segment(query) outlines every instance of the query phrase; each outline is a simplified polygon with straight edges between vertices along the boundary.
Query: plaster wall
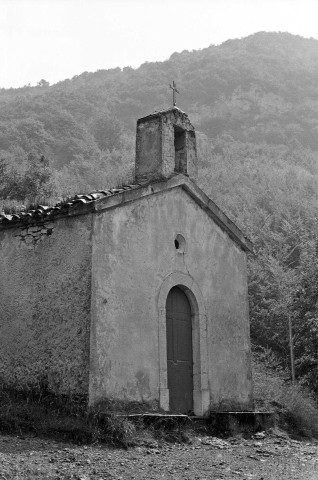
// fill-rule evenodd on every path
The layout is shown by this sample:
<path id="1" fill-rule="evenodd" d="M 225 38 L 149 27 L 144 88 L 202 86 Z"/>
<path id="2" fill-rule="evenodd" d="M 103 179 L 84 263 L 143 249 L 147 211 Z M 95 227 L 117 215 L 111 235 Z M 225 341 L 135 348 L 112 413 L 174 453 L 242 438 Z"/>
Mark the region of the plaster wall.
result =
<path id="1" fill-rule="evenodd" d="M 247 289 L 246 254 L 213 221 L 201 207 L 180 187 L 144 197 L 116 208 L 94 214 L 92 268 L 92 316 L 91 339 L 90 396 L 91 404 L 104 397 L 132 401 L 159 402 L 160 368 L 160 332 L 158 302 L 161 288 L 166 279 L 173 274 L 178 278 L 188 278 L 202 294 L 206 312 L 206 332 L 200 332 L 207 349 L 207 378 L 211 410 L 252 409 L 252 395 Z M 182 234 L 186 241 L 186 248 L 184 254 L 175 249 L 174 241 L 177 234 Z"/>
<path id="2" fill-rule="evenodd" d="M 30 232 L 25 234 L 26 229 L 16 228 L 4 229 L 0 230 L 0 382 L 20 390 L 35 389 L 47 389 L 58 394 L 76 394 L 87 395 L 88 391 L 90 299 L 91 289 L 91 214 L 76 217 L 60 219 L 50 224 L 50 236 L 45 233 L 40 239 L 35 226 L 29 228 Z M 30 233 L 33 229 L 34 238 Z"/>

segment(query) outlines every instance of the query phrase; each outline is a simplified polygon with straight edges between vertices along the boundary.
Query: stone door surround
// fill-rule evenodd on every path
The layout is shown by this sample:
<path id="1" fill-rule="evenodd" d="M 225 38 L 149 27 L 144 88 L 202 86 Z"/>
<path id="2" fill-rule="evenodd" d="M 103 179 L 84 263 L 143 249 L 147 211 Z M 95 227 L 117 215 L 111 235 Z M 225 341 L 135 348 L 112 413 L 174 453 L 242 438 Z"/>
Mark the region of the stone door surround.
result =
<path id="1" fill-rule="evenodd" d="M 194 414 L 198 416 L 209 415 L 210 396 L 208 382 L 207 336 L 207 319 L 203 296 L 198 285 L 191 276 L 180 272 L 175 272 L 168 275 L 164 280 L 160 288 L 158 299 L 159 359 L 159 392 L 160 406 L 164 411 L 169 411 L 169 394 L 167 374 L 167 348 L 166 325 L 166 303 L 169 292 L 172 288 L 176 286 L 183 290 L 187 297 L 191 306 L 192 326 L 193 358 L 193 392 Z"/>

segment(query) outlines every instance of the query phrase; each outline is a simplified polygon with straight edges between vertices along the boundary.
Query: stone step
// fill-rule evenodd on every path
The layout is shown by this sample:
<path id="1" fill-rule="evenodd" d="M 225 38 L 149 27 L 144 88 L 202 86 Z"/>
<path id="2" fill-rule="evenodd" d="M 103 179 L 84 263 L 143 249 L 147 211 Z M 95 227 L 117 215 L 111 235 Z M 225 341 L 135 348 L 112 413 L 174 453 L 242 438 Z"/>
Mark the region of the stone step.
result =
<path id="1" fill-rule="evenodd" d="M 208 417 L 198 416 L 190 416 L 183 414 L 142 413 L 130 414 L 118 414 L 117 416 L 125 417 L 130 420 L 143 423 L 146 425 L 153 425 L 156 427 L 172 428 L 177 427 L 188 426 L 199 430 L 203 430 L 207 433 L 212 434 L 224 434 L 247 433 L 253 433 L 267 430 L 275 425 L 276 418 L 274 412 L 246 411 L 239 411 L 221 412 L 211 412 Z"/>
<path id="2" fill-rule="evenodd" d="M 209 419 L 209 428 L 216 433 L 221 433 L 221 432 L 230 434 L 237 433 L 253 433 L 261 431 L 265 431 L 275 426 L 275 414 L 272 412 L 248 411 L 236 411 L 232 412 L 211 412 Z"/>

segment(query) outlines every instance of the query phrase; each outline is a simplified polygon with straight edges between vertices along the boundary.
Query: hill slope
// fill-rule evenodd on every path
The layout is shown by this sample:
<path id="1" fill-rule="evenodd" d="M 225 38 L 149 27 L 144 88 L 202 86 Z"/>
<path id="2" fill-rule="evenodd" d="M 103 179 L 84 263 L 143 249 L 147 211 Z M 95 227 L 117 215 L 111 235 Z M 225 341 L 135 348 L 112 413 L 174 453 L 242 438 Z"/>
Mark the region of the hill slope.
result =
<path id="1" fill-rule="evenodd" d="M 179 107 L 188 113 L 197 130 L 200 171 L 199 184 L 239 225 L 254 241 L 257 260 L 251 259 L 249 267 L 250 281 L 252 333 L 254 342 L 273 348 L 284 362 L 288 361 L 287 324 L 290 315 L 294 323 L 296 364 L 297 374 L 318 393 L 318 343 L 317 278 L 318 264 L 316 252 L 318 187 L 318 41 L 282 33 L 261 33 L 239 40 L 230 40 L 219 46 L 212 46 L 199 51 L 175 53 L 165 62 L 146 63 L 136 70 L 128 67 L 82 74 L 51 86 L 42 81 L 40 86 L 0 91 L 0 198 L 13 199 L 19 191 L 19 199 L 37 194 L 68 194 L 112 185 L 132 174 L 136 118 L 171 105 L 170 83 L 174 78 L 181 93 L 178 99 Z"/>
<path id="2" fill-rule="evenodd" d="M 98 71 L 94 73 L 87 72 L 49 87 L 45 85 L 0 91 L 0 150 L 6 150 L 18 145 L 26 151 L 34 149 L 50 156 L 54 165 L 59 168 L 68 165 L 80 155 L 86 160 L 106 149 L 112 149 L 120 145 L 120 139 L 114 134 L 121 127 L 129 136 L 134 133 L 136 119 L 157 109 L 168 107 L 171 103 L 169 85 L 174 78 L 181 93 L 178 99 L 178 106 L 189 114 L 197 129 L 212 138 L 227 133 L 237 140 L 259 143 L 284 144 L 296 141 L 315 150 L 318 148 L 318 41 L 294 36 L 286 33 L 259 33 L 241 40 L 230 40 L 219 46 L 212 46 L 199 51 L 175 53 L 166 62 L 146 63 L 136 70 L 129 68 Z"/>

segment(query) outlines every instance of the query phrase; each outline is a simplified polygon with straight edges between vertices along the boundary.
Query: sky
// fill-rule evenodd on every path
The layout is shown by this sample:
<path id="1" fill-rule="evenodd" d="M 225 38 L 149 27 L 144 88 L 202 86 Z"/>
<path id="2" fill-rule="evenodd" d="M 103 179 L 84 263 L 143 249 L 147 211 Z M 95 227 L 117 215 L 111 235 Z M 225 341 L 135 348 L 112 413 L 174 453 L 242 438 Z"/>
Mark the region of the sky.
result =
<path id="1" fill-rule="evenodd" d="M 91 72 L 101 69 L 129 66 L 136 68 L 146 61 L 162 61 L 168 59 L 172 53 L 205 48 L 212 44 L 217 45 L 229 39 L 245 37 L 259 31 L 281 31 L 318 39 L 318 0 L 0 0 L 0 88 L 6 88 L 23 86 L 28 84 L 35 85 L 42 79 L 54 83 L 80 74 L 85 71 Z"/>

